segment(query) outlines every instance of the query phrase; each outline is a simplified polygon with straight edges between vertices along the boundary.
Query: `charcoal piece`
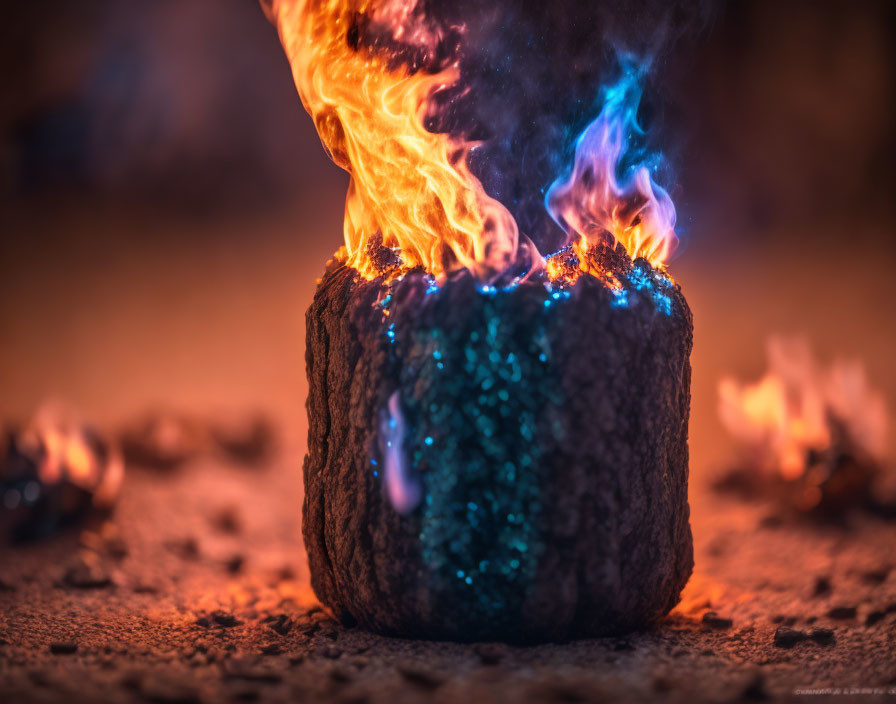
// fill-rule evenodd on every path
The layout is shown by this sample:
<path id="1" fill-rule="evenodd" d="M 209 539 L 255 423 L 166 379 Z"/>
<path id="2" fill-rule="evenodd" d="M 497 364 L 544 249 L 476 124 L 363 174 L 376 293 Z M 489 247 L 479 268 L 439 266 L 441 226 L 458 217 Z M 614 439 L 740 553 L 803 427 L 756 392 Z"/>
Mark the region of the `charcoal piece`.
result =
<path id="1" fill-rule="evenodd" d="M 306 317 L 309 437 L 305 463 L 303 532 L 315 594 L 340 620 L 386 634 L 439 639 L 530 642 L 621 633 L 648 626 L 676 605 L 693 563 L 687 498 L 691 315 L 680 288 L 641 259 L 614 273 L 621 286 L 615 290 L 588 274 L 560 290 L 533 280 L 505 290 L 486 287 L 464 272 L 437 286 L 427 275 L 411 271 L 384 284 L 385 278 L 368 281 L 337 261 L 325 273 Z"/>
<path id="2" fill-rule="evenodd" d="M 712 629 L 720 630 L 724 630 L 732 627 L 733 623 L 733 620 L 729 618 L 721 616 L 714 612 L 708 612 L 703 615 L 702 620 L 703 624 Z"/>
<path id="3" fill-rule="evenodd" d="M 209 614 L 214 622 L 222 627 L 229 628 L 241 625 L 242 622 L 236 618 L 233 614 L 222 610 L 217 610 Z"/>
<path id="4" fill-rule="evenodd" d="M 818 576 L 815 581 L 813 592 L 813 597 L 820 597 L 828 595 L 832 590 L 830 578 L 825 576 Z"/>
<path id="5" fill-rule="evenodd" d="M 827 615 L 831 618 L 839 620 L 847 620 L 856 618 L 858 608 L 850 606 L 835 606 L 829 610 Z"/>
<path id="6" fill-rule="evenodd" d="M 50 643 L 50 652 L 57 655 L 70 655 L 76 653 L 78 648 L 77 644 L 71 641 L 61 641 L 57 642 Z"/>
<path id="7" fill-rule="evenodd" d="M 808 636 L 805 632 L 782 626 L 776 629 L 773 638 L 773 642 L 776 647 L 783 648 L 792 648 L 798 643 L 806 640 Z"/>
<path id="8" fill-rule="evenodd" d="M 835 634 L 832 629 L 824 628 L 812 628 L 808 634 L 808 638 L 821 645 L 832 645 L 835 641 Z"/>

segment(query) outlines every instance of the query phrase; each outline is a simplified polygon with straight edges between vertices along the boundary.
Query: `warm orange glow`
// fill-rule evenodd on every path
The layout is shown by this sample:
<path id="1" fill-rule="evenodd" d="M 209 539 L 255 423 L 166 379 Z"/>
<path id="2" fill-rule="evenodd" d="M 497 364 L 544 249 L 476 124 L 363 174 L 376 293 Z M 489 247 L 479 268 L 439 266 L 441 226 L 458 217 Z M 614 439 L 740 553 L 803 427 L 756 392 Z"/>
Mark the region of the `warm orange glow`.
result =
<path id="1" fill-rule="evenodd" d="M 428 131 L 423 125 L 431 95 L 455 82 L 459 73 L 455 64 L 436 74 L 391 67 L 385 53 L 351 47 L 350 33 L 358 31 L 356 23 L 361 16 L 395 40 L 433 49 L 437 39 L 420 26 L 409 32 L 406 20 L 416 0 L 274 0 L 269 10 L 276 21 L 304 105 L 313 118 L 325 148 L 336 163 L 352 174 L 346 202 L 344 232 L 348 263 L 370 279 L 378 273 L 366 250 L 369 240 L 379 232 L 385 245 L 396 250 L 407 268 L 420 265 L 437 277 L 464 266 L 486 280 L 505 269 L 516 257 L 518 236 L 515 220 L 502 204 L 489 197 L 467 167 L 467 156 L 475 144 Z"/>
<path id="2" fill-rule="evenodd" d="M 94 504 L 105 504 L 116 497 L 123 476 L 123 464 L 118 452 L 108 446 L 103 456 L 99 456 L 96 449 L 87 438 L 85 427 L 70 410 L 58 403 L 48 403 L 40 408 L 23 433 L 23 442 L 33 456 L 40 458 L 38 471 L 41 482 L 52 484 L 64 479 L 94 494 Z"/>
<path id="3" fill-rule="evenodd" d="M 719 413 L 723 423 L 753 464 L 763 470 L 777 472 L 786 479 L 795 479 L 804 475 L 809 468 L 810 451 L 823 452 L 831 446 L 834 423 L 847 434 L 852 449 L 879 461 L 885 450 L 886 409 L 882 396 L 869 388 L 861 365 L 856 362 L 836 361 L 828 370 L 819 369 L 805 340 L 788 340 L 772 338 L 768 346 L 769 370 L 757 383 L 744 384 L 730 378 L 723 379 L 719 386 Z"/>

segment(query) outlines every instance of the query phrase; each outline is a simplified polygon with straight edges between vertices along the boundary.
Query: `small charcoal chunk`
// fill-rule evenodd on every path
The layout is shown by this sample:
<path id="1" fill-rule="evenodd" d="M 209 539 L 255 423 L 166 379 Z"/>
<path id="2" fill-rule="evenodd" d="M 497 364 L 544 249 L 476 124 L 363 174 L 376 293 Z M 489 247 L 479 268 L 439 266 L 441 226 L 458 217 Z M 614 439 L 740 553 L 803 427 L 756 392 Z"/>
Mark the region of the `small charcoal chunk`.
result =
<path id="1" fill-rule="evenodd" d="M 792 648 L 798 643 L 806 640 L 808 636 L 805 632 L 788 627 L 783 626 L 776 629 L 773 640 L 775 646 L 782 648 Z"/>

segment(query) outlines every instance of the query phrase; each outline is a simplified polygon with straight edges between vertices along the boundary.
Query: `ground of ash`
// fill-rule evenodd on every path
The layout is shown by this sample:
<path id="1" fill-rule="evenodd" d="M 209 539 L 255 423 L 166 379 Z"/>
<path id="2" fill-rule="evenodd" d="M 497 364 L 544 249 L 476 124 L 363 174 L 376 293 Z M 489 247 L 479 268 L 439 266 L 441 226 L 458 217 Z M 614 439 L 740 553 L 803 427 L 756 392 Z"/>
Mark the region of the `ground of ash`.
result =
<path id="1" fill-rule="evenodd" d="M 464 645 L 383 638 L 339 626 L 314 604 L 300 547 L 298 453 L 291 453 L 263 471 L 196 465 L 170 474 L 130 471 L 115 517 L 102 529 L 58 537 L 40 544 L 3 550 L 0 566 L 0 699 L 6 702 L 49 701 L 195 702 L 262 701 L 394 702 L 399 701 L 726 701 L 803 698 L 800 690 L 863 692 L 863 701 L 891 700 L 896 691 L 896 525 L 857 516 L 845 527 L 819 527 L 769 519 L 769 507 L 716 496 L 692 480 L 692 503 L 697 565 L 681 606 L 652 631 L 623 637 L 521 648 L 495 644 Z"/>

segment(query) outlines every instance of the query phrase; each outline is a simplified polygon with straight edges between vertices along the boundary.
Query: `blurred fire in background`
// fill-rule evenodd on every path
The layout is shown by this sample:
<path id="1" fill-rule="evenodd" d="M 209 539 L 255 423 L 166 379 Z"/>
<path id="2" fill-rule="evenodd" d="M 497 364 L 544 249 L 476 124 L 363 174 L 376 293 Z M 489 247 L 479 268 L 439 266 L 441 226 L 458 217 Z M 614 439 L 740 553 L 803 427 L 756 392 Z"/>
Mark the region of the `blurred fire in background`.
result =
<path id="1" fill-rule="evenodd" d="M 720 488 L 736 486 L 753 494 L 775 494 L 798 510 L 834 514 L 862 505 L 875 505 L 883 500 L 874 489 L 876 476 L 885 461 L 887 408 L 883 397 L 870 385 L 860 361 L 836 359 L 828 366 L 818 364 L 806 339 L 772 337 L 767 344 L 768 370 L 756 383 L 745 383 L 726 377 L 719 382 L 719 417 L 740 451 L 734 472 L 722 478 Z"/>
<path id="2" fill-rule="evenodd" d="M 65 397 L 97 422 L 114 426 L 159 404 L 192 413 L 257 407 L 279 422 L 296 475 L 304 440 L 303 315 L 323 263 L 341 243 L 345 174 L 330 163 L 299 103 L 278 37 L 255 3 L 238 0 L 18 3 L 3 29 L 4 89 L 0 121 L 0 179 L 2 204 L 0 416 L 24 418 L 47 396 Z M 707 469 L 725 461 L 729 450 L 717 415 L 716 384 L 723 375 L 757 379 L 763 368 L 760 341 L 773 331 L 805 333 L 823 356 L 860 357 L 886 398 L 896 398 L 896 375 L 891 364 L 896 318 L 894 175 L 894 8 L 890 2 L 803 2 L 791 3 L 729 2 L 701 38 L 681 43 L 659 68 L 664 77 L 654 126 L 669 133 L 678 184 L 673 190 L 683 242 L 674 270 L 694 308 L 696 325 L 691 439 L 694 492 Z"/>

